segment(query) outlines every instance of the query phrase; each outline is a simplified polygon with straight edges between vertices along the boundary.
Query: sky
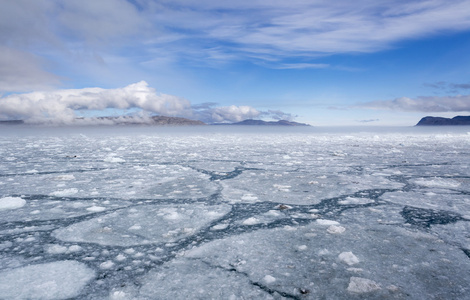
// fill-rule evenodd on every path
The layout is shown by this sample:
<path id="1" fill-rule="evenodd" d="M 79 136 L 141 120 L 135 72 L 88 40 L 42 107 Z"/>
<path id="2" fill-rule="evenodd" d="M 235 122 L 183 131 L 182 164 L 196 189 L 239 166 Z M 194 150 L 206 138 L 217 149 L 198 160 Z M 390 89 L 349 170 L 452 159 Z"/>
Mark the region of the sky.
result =
<path id="1" fill-rule="evenodd" d="M 235 1 L 213 0 L 0 0 L 0 120 L 21 119 L 31 123 L 73 124 L 77 118 L 124 115 L 144 119 L 154 115 L 175 116 L 201 120 L 208 123 L 236 122 L 248 119 L 278 120 L 283 119 L 305 123 L 315 126 L 413 126 L 424 116 L 452 117 L 458 115 L 470 115 L 470 0 L 335 0 L 239 0 Z"/>

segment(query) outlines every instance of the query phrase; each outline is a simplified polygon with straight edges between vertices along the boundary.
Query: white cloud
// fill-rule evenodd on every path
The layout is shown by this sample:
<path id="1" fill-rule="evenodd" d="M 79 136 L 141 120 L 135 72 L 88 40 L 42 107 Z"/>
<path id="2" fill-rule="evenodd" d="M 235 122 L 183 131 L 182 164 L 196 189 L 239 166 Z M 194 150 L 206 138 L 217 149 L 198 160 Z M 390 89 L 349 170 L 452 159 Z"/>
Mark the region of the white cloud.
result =
<path id="1" fill-rule="evenodd" d="M 257 118 L 263 116 L 278 119 L 291 119 L 295 117 L 280 111 L 274 111 L 262 112 L 250 106 L 227 106 L 217 107 L 215 103 L 208 103 L 192 106 L 189 101 L 183 98 L 171 95 L 158 93 L 154 88 L 149 87 L 145 80 L 122 88 L 110 89 L 94 88 L 72 89 L 26 93 L 22 94 L 13 94 L 0 98 L 0 120 L 21 119 L 28 123 L 78 124 L 83 123 L 113 123 L 110 119 L 81 120 L 76 118 L 83 116 L 88 117 L 104 114 L 110 109 L 116 109 L 121 114 L 127 112 L 132 113 L 132 119 L 127 118 L 120 120 L 125 122 L 146 123 L 151 115 L 175 116 L 201 120 L 208 123 L 238 122 L 248 119 Z"/>
<path id="2" fill-rule="evenodd" d="M 459 112 L 470 111 L 470 95 L 460 95 L 456 96 L 425 96 L 414 98 L 414 99 L 406 97 L 397 98 L 392 100 L 378 101 L 369 102 L 356 105 L 355 107 L 361 108 L 381 110 L 413 111 L 420 112 Z"/>
<path id="3" fill-rule="evenodd" d="M 210 113 L 210 119 L 208 120 L 210 123 L 225 122 L 238 122 L 242 121 L 246 119 L 251 119 L 256 118 L 260 116 L 260 112 L 254 108 L 249 106 L 239 106 L 231 105 L 231 106 L 211 108 L 208 112 Z"/>
<path id="4" fill-rule="evenodd" d="M 22 119 L 28 122 L 50 122 L 69 123 L 74 122 L 76 115 L 76 110 L 103 110 L 112 108 L 124 110 L 134 108 L 138 108 L 148 112 L 169 116 L 188 116 L 192 113 L 189 101 L 175 96 L 164 94 L 159 94 L 145 82 L 143 81 L 129 85 L 123 88 L 112 89 L 92 88 L 61 90 L 41 92 L 35 92 L 24 94 L 15 94 L 0 98 L 0 118 L 5 119 Z"/>

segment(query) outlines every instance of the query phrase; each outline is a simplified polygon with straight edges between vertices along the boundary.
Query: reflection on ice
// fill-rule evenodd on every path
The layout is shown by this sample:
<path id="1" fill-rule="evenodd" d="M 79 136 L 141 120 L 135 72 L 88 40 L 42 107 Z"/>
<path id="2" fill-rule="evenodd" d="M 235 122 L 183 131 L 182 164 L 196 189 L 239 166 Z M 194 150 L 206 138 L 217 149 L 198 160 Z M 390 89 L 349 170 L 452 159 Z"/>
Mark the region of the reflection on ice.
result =
<path id="1" fill-rule="evenodd" d="M 188 130 L 122 127 L 118 133 L 109 128 L 72 128 L 64 132 L 60 129 L 24 129 L 16 135 L 10 132 L 0 138 L 0 299 L 377 299 L 467 299 L 470 292 L 468 281 L 470 274 L 470 169 L 467 164 L 470 142 L 466 131 L 443 133 L 408 128 L 406 132 L 321 132 L 315 129 L 261 129 L 253 130 L 228 128 Z"/>

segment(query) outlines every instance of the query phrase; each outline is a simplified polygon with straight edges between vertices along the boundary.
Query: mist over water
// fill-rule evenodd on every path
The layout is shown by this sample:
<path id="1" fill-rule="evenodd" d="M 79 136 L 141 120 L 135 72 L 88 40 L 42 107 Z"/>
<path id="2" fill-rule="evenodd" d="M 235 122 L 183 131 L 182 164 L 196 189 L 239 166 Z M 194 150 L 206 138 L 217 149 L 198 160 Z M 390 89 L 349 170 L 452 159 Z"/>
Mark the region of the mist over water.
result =
<path id="1" fill-rule="evenodd" d="M 470 170 L 467 163 L 470 152 L 470 127 L 416 127 L 382 128 L 218 126 L 175 127 L 117 126 L 43 127 L 16 125 L 0 127 L 0 298 L 11 299 L 240 299 L 467 299 L 469 292 L 470 258 Z"/>

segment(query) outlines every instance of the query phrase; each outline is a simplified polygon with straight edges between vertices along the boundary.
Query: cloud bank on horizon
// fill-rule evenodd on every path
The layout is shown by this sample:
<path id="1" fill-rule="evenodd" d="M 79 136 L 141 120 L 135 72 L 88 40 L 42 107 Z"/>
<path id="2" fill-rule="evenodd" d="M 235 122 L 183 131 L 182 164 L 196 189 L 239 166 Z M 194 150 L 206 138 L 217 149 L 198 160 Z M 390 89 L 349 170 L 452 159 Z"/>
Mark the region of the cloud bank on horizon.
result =
<path id="1" fill-rule="evenodd" d="M 364 55 L 389 50 L 409 41 L 440 35 L 468 32 L 470 28 L 470 0 L 419 0 L 409 1 L 367 0 L 351 1 L 303 0 L 281 1 L 249 0 L 229 1 L 201 0 L 197 1 L 177 0 L 91 0 L 75 1 L 53 0 L 17 0 L 3 1 L 0 16 L 0 119 L 25 119 L 33 122 L 52 121 L 68 122 L 84 112 L 111 109 L 131 110 L 136 109 L 147 113 L 194 118 L 207 122 L 234 122 L 249 118 L 293 119 L 297 115 L 280 110 L 281 105 L 272 104 L 267 96 L 256 106 L 243 98 L 233 103 L 224 103 L 220 106 L 199 100 L 194 104 L 180 96 L 159 93 L 145 82 L 157 72 L 174 85 L 185 76 L 185 70 L 223 69 L 230 73 L 233 66 L 252 65 L 289 75 L 300 70 L 319 72 L 330 70 L 348 70 L 348 66 L 327 57 Z M 356 105 L 344 104 L 343 108 L 427 112 L 470 112 L 469 82 L 438 83 L 434 87 L 464 91 L 468 94 L 456 95 L 398 97 L 390 100 L 362 101 L 355 99 Z M 151 86 L 166 91 L 157 83 L 151 82 Z M 247 90 L 244 95 L 248 100 L 253 98 Z M 286 83 L 285 94 L 289 94 L 290 86 Z M 90 88 L 89 86 L 104 86 L 108 88 Z"/>
<path id="2" fill-rule="evenodd" d="M 4 97 L 0 102 L 0 119 L 19 119 L 29 123 L 69 124 L 102 123 L 103 120 L 91 117 L 86 120 L 77 120 L 78 113 L 85 110 L 102 112 L 108 109 L 115 109 L 121 112 L 132 111 L 130 115 L 144 123 L 153 115 L 175 116 L 201 120 L 208 123 L 238 122 L 247 119 L 268 116 L 277 119 L 281 118 L 289 120 L 294 116 L 277 111 L 269 111 L 265 112 L 259 111 L 249 106 L 241 106 L 215 107 L 215 103 L 193 107 L 188 100 L 175 96 L 159 93 L 153 88 L 149 87 L 145 80 L 122 88 L 112 89 L 93 88 L 75 89 L 34 92 L 22 94 L 14 94 Z"/>

